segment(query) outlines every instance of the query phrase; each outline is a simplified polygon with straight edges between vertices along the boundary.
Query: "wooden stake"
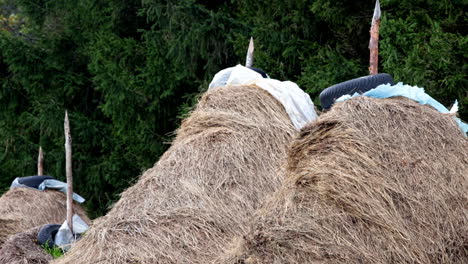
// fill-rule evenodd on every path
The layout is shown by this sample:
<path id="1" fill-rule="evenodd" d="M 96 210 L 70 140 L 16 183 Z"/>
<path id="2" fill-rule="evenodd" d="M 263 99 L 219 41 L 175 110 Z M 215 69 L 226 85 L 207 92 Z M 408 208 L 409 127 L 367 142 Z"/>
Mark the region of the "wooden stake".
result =
<path id="1" fill-rule="evenodd" d="M 42 176 L 43 174 L 43 162 L 44 160 L 42 147 L 40 145 L 39 150 L 38 159 L 37 170 L 37 174 L 38 176 Z"/>
<path id="2" fill-rule="evenodd" d="M 67 222 L 70 230 L 73 234 L 73 224 L 72 220 L 73 214 L 73 188 L 72 165 L 72 149 L 71 145 L 72 141 L 70 133 L 70 129 L 69 122 L 68 113 L 66 110 L 65 113 L 64 127 L 65 135 L 65 145 L 66 167 L 67 192 Z"/>
<path id="3" fill-rule="evenodd" d="M 253 62 L 254 44 L 253 39 L 251 36 L 248 49 L 247 53 L 245 66 L 247 67 L 251 67 L 253 66 Z"/>
<path id="4" fill-rule="evenodd" d="M 375 6 L 370 33 L 370 40 L 369 44 L 370 56 L 370 62 L 369 71 L 371 75 L 374 75 L 378 73 L 378 50 L 379 32 L 381 13 L 380 5 L 379 0 L 377 0 Z"/>

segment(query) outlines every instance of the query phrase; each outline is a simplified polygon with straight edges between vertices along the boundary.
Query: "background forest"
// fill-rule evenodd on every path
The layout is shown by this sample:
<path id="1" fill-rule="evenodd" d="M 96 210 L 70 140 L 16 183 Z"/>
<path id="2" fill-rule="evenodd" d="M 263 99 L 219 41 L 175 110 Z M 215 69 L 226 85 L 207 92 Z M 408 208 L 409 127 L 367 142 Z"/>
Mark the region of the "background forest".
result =
<path id="1" fill-rule="evenodd" d="M 244 62 L 249 37 L 254 36 L 256 48 L 254 65 L 265 70 L 272 78 L 296 82 L 311 95 L 318 106 L 317 94 L 330 85 L 367 74 L 369 30 L 374 4 L 372 0 L 267 0 L 248 1 L 244 0 L 215 1 L 199 0 L 0 0 L 0 193 L 6 190 L 14 178 L 35 174 L 38 148 L 41 144 L 45 152 L 45 173 L 61 180 L 65 179 L 63 122 L 64 110 L 68 109 L 72 128 L 75 190 L 87 199 L 86 205 L 92 218 L 104 214 L 120 192 L 133 183 L 142 171 L 152 166 L 167 148 L 173 132 L 217 71 Z M 468 120 L 468 82 L 466 78 L 468 49 L 466 0 L 381 0 L 382 12 L 379 71 L 392 74 L 395 80 L 425 88 L 428 93 L 449 107 L 456 98 L 461 103 L 460 116 Z"/>

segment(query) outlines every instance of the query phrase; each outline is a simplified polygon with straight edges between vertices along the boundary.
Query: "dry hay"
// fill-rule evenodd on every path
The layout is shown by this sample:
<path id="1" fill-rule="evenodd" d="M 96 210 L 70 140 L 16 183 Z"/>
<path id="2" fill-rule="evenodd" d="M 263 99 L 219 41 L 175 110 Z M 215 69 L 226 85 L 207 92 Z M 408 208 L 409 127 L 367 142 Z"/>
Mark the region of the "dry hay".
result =
<path id="1" fill-rule="evenodd" d="M 338 104 L 302 131 L 289 150 L 286 180 L 278 191 L 257 213 L 248 232 L 234 240 L 225 254 L 216 263 L 244 264 L 265 263 L 273 264 L 286 263 L 468 263 L 468 139 L 464 136 L 450 116 L 442 114 L 427 106 L 422 106 L 405 98 L 387 99 L 376 99 L 360 97 Z"/>
<path id="2" fill-rule="evenodd" d="M 184 120 L 171 147 L 152 168 L 146 171 L 137 183 L 122 194 L 121 198 L 107 215 L 95 221 L 94 225 L 63 259 L 59 259 L 57 263 L 205 263 L 219 254 L 222 245 L 232 236 L 243 232 L 242 228 L 264 197 L 279 187 L 283 176 L 279 171 L 280 161 L 286 158 L 286 149 L 291 140 L 295 130 L 282 105 L 266 92 L 255 86 L 248 87 L 224 87 L 208 91 L 200 100 L 198 105 L 188 118 Z"/>
<path id="3" fill-rule="evenodd" d="M 0 249 L 0 264 L 47 264 L 53 259 L 52 255 L 48 254 L 42 247 L 38 245 L 37 240 L 37 234 L 40 227 L 36 227 L 26 231 L 9 237 L 2 245 Z"/>
<path id="4" fill-rule="evenodd" d="M 47 224 L 62 224 L 66 219 L 66 195 L 60 192 L 52 190 L 41 191 L 36 189 L 19 187 L 8 191 L 0 197 L 0 245 L 6 240 L 8 236 L 25 231 L 31 228 Z M 89 220 L 81 206 L 74 202 L 74 212 L 78 214 L 85 221 L 89 223 Z"/>

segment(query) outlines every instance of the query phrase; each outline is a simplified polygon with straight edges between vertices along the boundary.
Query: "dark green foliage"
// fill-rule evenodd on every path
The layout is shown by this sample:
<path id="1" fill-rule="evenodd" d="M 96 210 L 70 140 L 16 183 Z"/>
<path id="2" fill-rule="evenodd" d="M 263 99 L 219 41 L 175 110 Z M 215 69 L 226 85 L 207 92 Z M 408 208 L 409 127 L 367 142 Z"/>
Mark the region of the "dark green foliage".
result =
<path id="1" fill-rule="evenodd" d="M 417 1 L 408 0 L 404 1 L 387 1 L 382 7 L 390 11 L 384 13 L 383 24 L 381 32 L 383 39 L 381 43 L 381 55 L 383 59 L 383 70 L 393 74 L 396 80 L 426 88 L 426 91 L 445 105 L 450 106 L 457 97 L 461 104 L 460 114 L 463 119 L 468 120 L 468 82 L 467 77 L 468 67 L 466 63 L 468 56 L 467 16 L 465 12 L 468 6 L 468 2 L 463 0 L 455 1 Z"/>
<path id="2" fill-rule="evenodd" d="M 123 190 L 131 184 L 144 169 L 150 168 L 168 146 L 172 132 L 177 128 L 181 116 L 187 113 L 201 91 L 205 89 L 214 73 L 223 68 L 244 62 L 249 37 L 254 35 L 256 47 L 254 64 L 278 79 L 295 81 L 315 99 L 323 89 L 336 83 L 367 74 L 369 29 L 374 3 L 370 1 L 330 0 L 256 1 L 154 0 L 132 1 L 62 0 L 58 1 L 0 0 L 2 19 L 14 12 L 15 17 L 0 25 L 0 191 L 7 189 L 12 179 L 36 173 L 37 148 L 42 145 L 45 151 L 45 169 L 48 174 L 64 180 L 63 119 L 65 109 L 69 110 L 72 129 L 75 189 L 88 199 L 87 207 L 92 217 L 102 215 Z M 428 92 L 448 106 L 457 98 L 461 103 L 462 118 L 468 118 L 468 95 L 466 75 L 467 27 L 464 1 L 389 1 L 382 1 L 383 18 L 381 29 L 381 71 L 393 74 L 396 80 L 425 87 Z"/>

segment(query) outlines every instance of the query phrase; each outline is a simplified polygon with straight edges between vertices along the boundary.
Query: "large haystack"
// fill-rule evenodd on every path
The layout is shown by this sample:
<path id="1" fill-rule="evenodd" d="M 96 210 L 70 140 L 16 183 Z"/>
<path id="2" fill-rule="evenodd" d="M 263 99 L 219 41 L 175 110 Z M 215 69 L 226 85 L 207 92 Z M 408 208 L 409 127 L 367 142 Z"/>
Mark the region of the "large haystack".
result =
<path id="1" fill-rule="evenodd" d="M 53 259 L 52 255 L 48 254 L 42 247 L 38 245 L 37 240 L 37 234 L 39 230 L 39 226 L 26 231 L 9 237 L 0 247 L 0 264 L 47 264 Z"/>
<path id="2" fill-rule="evenodd" d="M 36 189 L 19 187 L 8 191 L 0 197 L 0 245 L 6 240 L 8 236 L 25 231 L 32 228 L 46 224 L 62 224 L 66 219 L 66 195 L 60 192 L 52 190 L 41 191 Z M 85 221 L 90 222 L 81 206 L 75 203 L 74 208 L 75 212 Z"/>
<path id="3" fill-rule="evenodd" d="M 442 114 L 427 106 L 421 106 L 407 99 L 377 99 L 358 97 L 338 104 L 312 124 L 304 129 L 289 151 L 287 177 L 281 188 L 256 215 L 249 232 L 233 241 L 227 253 L 215 263 L 245 264 L 264 263 L 274 264 L 290 263 L 468 263 L 468 141 L 450 116 Z"/>
<path id="4" fill-rule="evenodd" d="M 184 120 L 171 147 L 152 168 L 145 172 L 137 183 L 123 193 L 121 198 L 107 215 L 95 221 L 94 225 L 78 243 L 72 247 L 71 252 L 56 263 L 206 263 L 221 252 L 221 246 L 225 244 L 229 238 L 244 231 L 243 227 L 265 196 L 278 188 L 283 177 L 278 171 L 282 159 L 286 158 L 286 150 L 295 130 L 282 105 L 265 91 L 254 86 L 248 87 L 223 87 L 208 91 L 201 99 L 198 105 L 188 118 Z"/>

